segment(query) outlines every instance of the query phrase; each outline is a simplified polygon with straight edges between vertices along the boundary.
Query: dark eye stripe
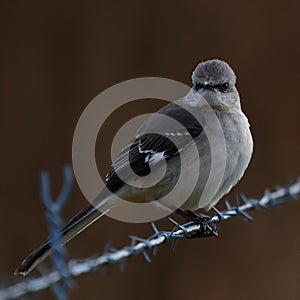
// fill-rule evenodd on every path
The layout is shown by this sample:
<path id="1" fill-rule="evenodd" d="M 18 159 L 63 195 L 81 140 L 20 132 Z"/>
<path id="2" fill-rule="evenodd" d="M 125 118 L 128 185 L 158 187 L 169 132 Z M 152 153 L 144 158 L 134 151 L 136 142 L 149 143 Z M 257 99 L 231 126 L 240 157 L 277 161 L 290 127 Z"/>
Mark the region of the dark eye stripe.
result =
<path id="1" fill-rule="evenodd" d="M 216 89 L 222 92 L 223 92 L 227 91 L 229 87 L 229 83 L 227 82 L 226 82 L 222 84 L 212 85 L 211 88 Z M 195 88 L 196 92 L 197 91 L 200 89 L 205 88 L 205 85 L 203 84 L 197 83 L 199 84 L 196 84 L 194 88 Z"/>
<path id="2" fill-rule="evenodd" d="M 214 88 L 215 88 L 222 92 L 223 92 L 227 91 L 229 87 L 229 83 L 223 83 L 225 84 L 215 85 Z"/>

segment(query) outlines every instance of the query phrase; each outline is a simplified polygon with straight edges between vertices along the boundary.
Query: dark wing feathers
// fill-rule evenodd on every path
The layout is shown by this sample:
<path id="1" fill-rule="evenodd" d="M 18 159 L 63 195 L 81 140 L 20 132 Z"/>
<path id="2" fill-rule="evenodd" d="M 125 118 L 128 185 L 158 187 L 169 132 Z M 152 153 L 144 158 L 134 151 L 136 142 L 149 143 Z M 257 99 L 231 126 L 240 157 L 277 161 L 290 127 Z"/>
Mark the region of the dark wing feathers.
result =
<path id="1" fill-rule="evenodd" d="M 125 168 L 131 168 L 137 176 L 148 176 L 151 171 L 150 165 L 157 162 L 157 160 L 150 160 L 158 153 L 162 154 L 161 159 L 167 160 L 176 155 L 185 147 L 190 140 L 190 136 L 194 139 L 198 137 L 203 131 L 203 128 L 192 114 L 180 106 L 174 103 L 171 103 L 163 108 L 148 119 L 141 128 L 136 138 L 125 147 L 112 165 L 112 166 L 106 177 L 106 186 L 112 191 L 114 191 L 124 184 L 117 174 L 116 170 L 120 171 Z M 168 116 L 178 121 L 185 129 L 179 128 L 169 128 L 168 124 L 164 124 L 166 128 L 161 128 L 161 124 L 158 124 L 158 118 L 159 114 Z M 149 133 L 152 130 L 158 128 L 161 134 Z"/>

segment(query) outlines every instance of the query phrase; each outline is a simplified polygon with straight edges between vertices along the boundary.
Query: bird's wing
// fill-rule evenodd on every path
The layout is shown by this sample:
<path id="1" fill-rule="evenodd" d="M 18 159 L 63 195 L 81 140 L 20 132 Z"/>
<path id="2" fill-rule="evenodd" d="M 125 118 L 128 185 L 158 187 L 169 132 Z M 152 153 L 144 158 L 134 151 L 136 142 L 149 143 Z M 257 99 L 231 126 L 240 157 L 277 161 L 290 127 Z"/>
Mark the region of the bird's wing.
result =
<path id="1" fill-rule="evenodd" d="M 172 157 L 177 156 L 191 141 L 191 136 L 194 140 L 203 132 L 203 128 L 192 114 L 181 106 L 175 103 L 171 103 L 163 108 L 146 120 L 139 130 L 137 135 L 128 145 L 124 147 L 120 154 L 114 162 L 106 177 L 106 185 L 112 192 L 121 187 L 124 183 L 117 174 L 130 167 L 136 175 L 141 177 L 149 175 L 151 171 L 151 167 L 163 160 L 167 161 Z M 177 121 L 182 125 L 174 126 L 173 123 L 166 122 L 162 123 L 160 118 L 161 114 Z M 150 133 L 152 132 L 160 132 L 158 133 Z"/>

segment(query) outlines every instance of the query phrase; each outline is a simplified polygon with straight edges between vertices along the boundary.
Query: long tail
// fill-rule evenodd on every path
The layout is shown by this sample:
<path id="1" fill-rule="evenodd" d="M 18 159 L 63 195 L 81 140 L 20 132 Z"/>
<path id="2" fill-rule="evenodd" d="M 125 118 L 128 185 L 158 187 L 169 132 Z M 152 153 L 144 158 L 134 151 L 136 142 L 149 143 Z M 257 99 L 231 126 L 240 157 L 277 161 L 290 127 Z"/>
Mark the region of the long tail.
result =
<path id="1" fill-rule="evenodd" d="M 85 229 L 105 214 L 101 212 L 92 205 L 90 205 L 84 210 L 80 212 L 74 217 L 69 221 L 63 229 L 61 235 L 62 243 L 65 244 Z M 42 243 L 40 247 L 33 252 L 26 258 L 24 260 L 14 273 L 15 275 L 19 274 L 25 276 L 29 273 L 34 269 L 53 252 L 53 248 L 51 250 L 50 239 L 49 239 Z"/>

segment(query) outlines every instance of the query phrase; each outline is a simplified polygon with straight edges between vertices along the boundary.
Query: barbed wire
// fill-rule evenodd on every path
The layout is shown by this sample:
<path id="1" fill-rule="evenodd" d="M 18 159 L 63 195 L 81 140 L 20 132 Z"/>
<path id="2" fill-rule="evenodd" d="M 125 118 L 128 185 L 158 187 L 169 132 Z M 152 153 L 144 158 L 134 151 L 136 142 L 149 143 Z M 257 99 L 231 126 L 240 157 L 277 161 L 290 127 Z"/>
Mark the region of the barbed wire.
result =
<path id="1" fill-rule="evenodd" d="M 152 221 L 151 225 L 154 233 L 149 238 L 142 238 L 130 235 L 130 245 L 117 250 L 107 246 L 102 255 L 94 256 L 89 258 L 77 260 L 70 260 L 66 265 L 65 260 L 65 254 L 63 247 L 57 237 L 53 245 L 55 255 L 51 255 L 56 269 L 48 273 L 43 272 L 42 276 L 32 279 L 25 280 L 10 286 L 5 289 L 0 290 L 0 300 L 15 299 L 22 296 L 49 288 L 51 288 L 58 300 L 67 299 L 67 290 L 70 286 L 70 279 L 85 274 L 93 272 L 102 266 L 119 264 L 122 271 L 123 270 L 125 261 L 129 258 L 133 256 L 143 255 L 146 261 L 150 263 L 151 259 L 148 253 L 152 250 L 155 255 L 159 246 L 172 240 L 172 248 L 174 248 L 177 240 L 181 238 L 195 238 L 213 236 L 218 236 L 217 229 L 217 224 L 239 215 L 248 220 L 253 221 L 252 217 L 247 212 L 259 208 L 269 208 L 276 205 L 296 199 L 300 194 L 300 177 L 296 182 L 286 187 L 279 187 L 273 192 L 266 190 L 264 194 L 260 199 L 248 198 L 244 194 L 237 195 L 235 205 L 231 206 L 228 201 L 225 201 L 226 209 L 221 212 L 214 208 L 215 213 L 210 216 L 197 214 L 193 212 L 189 214 L 181 212 L 189 221 L 184 224 L 180 224 L 169 217 L 170 222 L 174 225 L 171 231 L 160 231 Z M 44 174 L 41 181 L 42 193 L 42 198 L 47 208 L 47 218 L 49 222 L 49 228 L 51 235 L 58 237 L 58 230 L 61 226 L 59 214 L 63 205 L 68 197 L 71 189 L 72 181 L 71 171 L 66 167 L 64 171 L 65 182 L 61 193 L 57 202 L 48 201 L 50 197 L 48 176 Z M 64 283 L 57 288 L 57 284 L 62 282 Z M 242 200 L 243 204 L 239 204 Z M 52 286 L 56 286 L 55 290 Z"/>
<path id="2" fill-rule="evenodd" d="M 54 268 L 60 272 L 61 278 L 62 280 L 51 285 L 50 287 L 53 293 L 58 300 L 67 300 L 67 294 L 68 290 L 71 286 L 70 275 L 66 263 L 66 254 L 65 249 L 62 245 L 61 230 L 63 223 L 60 214 L 70 195 L 73 184 L 73 173 L 71 167 L 67 165 L 63 169 L 63 185 L 56 201 L 52 200 L 50 188 L 50 179 L 49 175 L 46 171 L 41 172 L 40 179 L 41 199 L 46 209 L 45 214 L 51 238 L 49 242 L 53 251 L 51 256 Z M 45 268 L 39 267 L 39 271 L 43 274 L 47 272 Z"/>

